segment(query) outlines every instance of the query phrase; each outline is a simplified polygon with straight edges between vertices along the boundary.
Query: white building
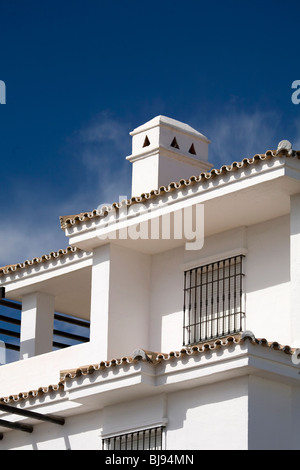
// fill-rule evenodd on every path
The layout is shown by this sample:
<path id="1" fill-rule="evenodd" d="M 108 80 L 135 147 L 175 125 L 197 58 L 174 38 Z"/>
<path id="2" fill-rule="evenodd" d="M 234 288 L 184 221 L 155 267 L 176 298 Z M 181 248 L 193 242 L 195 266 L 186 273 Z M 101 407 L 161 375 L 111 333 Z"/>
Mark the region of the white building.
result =
<path id="1" fill-rule="evenodd" d="M 1 268 L 0 281 L 6 301 L 21 305 L 20 358 L 0 366 L 0 449 L 122 449 L 134 447 L 169 450 L 212 449 L 300 449 L 300 368 L 296 352 L 300 344 L 300 152 L 293 151 L 285 141 L 274 151 L 269 151 L 215 170 L 208 160 L 209 140 L 190 126 L 160 115 L 132 132 L 132 154 L 127 158 L 132 165 L 132 197 L 101 209 L 60 218 L 61 227 L 65 232 L 68 248 L 24 263 Z M 90 322 L 90 341 L 53 351 L 54 312 L 74 316 Z"/>

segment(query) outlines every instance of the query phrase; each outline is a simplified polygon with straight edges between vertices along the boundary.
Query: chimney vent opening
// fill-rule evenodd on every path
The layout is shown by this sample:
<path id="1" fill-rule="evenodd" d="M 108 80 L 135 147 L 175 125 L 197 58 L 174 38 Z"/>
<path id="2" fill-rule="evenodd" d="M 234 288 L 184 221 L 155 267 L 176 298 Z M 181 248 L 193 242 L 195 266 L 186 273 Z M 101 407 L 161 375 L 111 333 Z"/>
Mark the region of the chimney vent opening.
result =
<path id="1" fill-rule="evenodd" d="M 178 149 L 180 149 L 180 148 L 177 142 L 176 137 L 174 137 L 173 141 L 172 139 L 171 147 Z"/>
<path id="2" fill-rule="evenodd" d="M 147 135 L 146 136 L 143 144 L 143 148 L 149 146 L 150 144 L 150 142 Z"/>
<path id="3" fill-rule="evenodd" d="M 196 153 L 195 148 L 193 142 L 189 150 L 190 155 L 191 154 L 196 155 Z"/>

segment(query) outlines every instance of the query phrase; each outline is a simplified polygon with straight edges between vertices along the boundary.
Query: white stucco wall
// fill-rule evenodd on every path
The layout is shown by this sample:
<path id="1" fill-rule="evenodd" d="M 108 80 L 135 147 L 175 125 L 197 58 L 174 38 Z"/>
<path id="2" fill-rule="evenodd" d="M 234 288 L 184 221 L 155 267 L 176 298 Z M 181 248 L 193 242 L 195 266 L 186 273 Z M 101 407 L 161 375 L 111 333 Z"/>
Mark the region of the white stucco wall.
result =
<path id="1" fill-rule="evenodd" d="M 213 449 L 247 449 L 247 443 L 248 397 L 247 399 L 248 382 L 246 377 L 239 379 L 223 382 L 222 386 L 215 384 L 168 394 L 159 395 L 154 398 L 148 397 L 128 402 L 121 403 L 90 413 L 85 413 L 67 418 L 64 426 L 43 423 L 35 425 L 33 433 L 29 434 L 16 431 L 8 432 L 0 443 L 0 449 L 42 450 L 47 449 L 54 450 L 78 449 L 89 450 L 101 450 L 103 437 L 153 425 L 166 424 L 166 429 L 164 442 L 166 450 Z"/>
<path id="2" fill-rule="evenodd" d="M 300 405 L 300 392 L 299 387 L 293 387 L 289 384 L 269 380 L 259 377 L 249 377 L 249 450 L 282 450 L 299 449 L 299 443 L 300 423 L 299 419 Z"/>
<path id="3" fill-rule="evenodd" d="M 50 385 L 57 385 L 59 381 L 59 370 L 76 368 L 83 364 L 88 364 L 93 354 L 90 343 L 83 343 L 67 348 L 40 355 L 35 357 L 18 361 L 1 366 L 0 396 L 3 397 L 14 395 L 32 390 L 37 390 L 41 387 L 47 387 Z"/>
<path id="4" fill-rule="evenodd" d="M 284 344 L 291 344 L 289 260 L 289 215 L 259 224 L 228 231 L 205 238 L 203 250 L 197 251 L 186 251 L 184 246 L 153 255 L 149 255 L 123 247 L 114 245 L 98 248 L 93 269 L 91 327 L 91 343 L 44 355 L 37 356 L 25 362 L 15 363 L 1 367 L 0 395 L 13 394 L 58 382 L 59 370 L 78 367 L 83 364 L 94 363 L 131 354 L 137 348 L 147 349 L 158 352 L 168 352 L 181 349 L 183 340 L 183 274 L 186 269 L 227 257 L 233 253 L 237 254 L 244 249 L 246 256 L 244 266 L 245 278 L 244 287 L 245 291 L 246 315 L 245 329 L 252 330 L 256 337 L 261 337 Z"/>
<path id="5" fill-rule="evenodd" d="M 151 283 L 150 314 L 149 343 L 149 349 L 154 351 L 165 352 L 170 352 L 173 348 L 177 349 L 182 347 L 182 334 L 183 284 L 183 280 L 181 266 L 183 259 L 183 248 L 179 248 L 152 256 Z"/>
<path id="6" fill-rule="evenodd" d="M 18 431 L 7 432 L 4 439 L 0 443 L 0 450 L 101 450 L 101 438 L 102 412 L 100 409 L 98 412 L 86 413 L 84 415 L 70 416 L 62 427 L 54 424 L 40 423 L 35 426 L 33 433 L 29 434 Z"/>
<path id="7" fill-rule="evenodd" d="M 215 384 L 171 394 L 168 397 L 168 417 L 167 448 L 171 449 L 234 450 L 247 450 L 248 430 L 248 386 L 247 377 L 235 380 L 225 381 L 220 384 Z"/>
<path id="8" fill-rule="evenodd" d="M 147 254 L 112 244 L 108 244 L 95 249 L 92 272 L 91 315 L 91 343 L 93 354 L 92 362 L 99 362 L 103 360 L 109 360 L 132 354 L 135 349 L 141 347 L 147 349 L 148 345 L 148 325 L 151 259 Z"/>
<path id="9" fill-rule="evenodd" d="M 246 314 L 244 329 L 252 330 L 256 337 L 261 337 L 284 344 L 291 344 L 290 294 L 289 216 L 284 216 L 248 227 L 243 227 L 214 235 L 205 238 L 203 249 L 199 251 L 187 251 L 182 247 L 152 256 L 151 283 L 150 316 L 150 350 L 168 352 L 182 347 L 183 274 L 184 270 L 227 257 L 234 253 L 245 252 L 245 257 L 243 270 L 245 274 L 244 281 L 244 295 Z"/>
<path id="10" fill-rule="evenodd" d="M 246 272 L 245 284 L 246 294 L 246 327 L 254 333 L 257 338 L 265 338 L 271 341 L 278 341 L 279 343 L 291 345 L 290 287 L 289 216 L 283 216 L 247 228 L 247 245 L 248 251 L 245 264 Z"/>
<path id="11" fill-rule="evenodd" d="M 138 348 L 148 349 L 149 309 L 150 283 L 151 257 L 143 253 L 115 245 L 111 246 L 111 270 L 109 304 L 109 334 L 107 359 L 117 358 L 126 355 L 131 355 L 134 350 Z"/>
<path id="12" fill-rule="evenodd" d="M 239 378 L 156 396 L 155 398 L 147 397 L 111 406 L 100 410 L 68 417 L 64 426 L 43 423 L 35 425 L 33 433 L 29 434 L 16 431 L 5 432 L 5 437 L 0 443 L 0 450 L 10 449 L 31 450 L 77 450 L 101 450 L 103 437 L 157 424 L 161 422 L 166 424 L 164 441 L 166 450 L 270 450 L 286 450 L 299 448 L 299 387 L 272 381 L 257 376 L 244 376 Z"/>
<path id="13" fill-rule="evenodd" d="M 0 445 L 0 450 L 16 449 L 29 450 L 102 450 L 102 439 L 155 426 L 165 426 L 163 445 L 166 450 L 286 450 L 299 449 L 300 415 L 300 387 L 296 378 L 282 380 L 279 374 L 274 374 L 261 370 L 252 371 L 248 369 L 240 374 L 238 368 L 235 375 L 228 376 L 224 371 L 213 379 L 209 374 L 205 376 L 197 383 L 196 379 L 179 381 L 171 390 L 170 384 L 163 388 L 138 394 L 137 390 L 125 400 L 125 394 L 119 389 L 119 400 L 113 400 L 113 393 L 105 406 L 101 398 L 101 393 L 96 397 L 91 393 L 83 402 L 80 397 L 79 388 L 70 394 L 68 403 L 68 393 L 62 394 L 61 399 L 56 401 L 47 396 L 49 411 L 59 416 L 63 408 L 68 406 L 64 426 L 35 421 L 32 434 L 16 431 L 6 431 Z M 290 359 L 282 353 L 269 350 L 268 367 L 271 358 L 276 358 L 287 367 Z M 92 389 L 94 378 L 84 378 L 85 385 L 89 382 Z M 255 346 L 264 355 L 264 347 Z M 100 380 L 99 385 L 105 388 L 104 381 Z M 256 348 L 250 353 L 255 355 Z M 40 397 L 40 404 L 45 400 Z M 208 368 L 202 363 L 203 369 Z"/>

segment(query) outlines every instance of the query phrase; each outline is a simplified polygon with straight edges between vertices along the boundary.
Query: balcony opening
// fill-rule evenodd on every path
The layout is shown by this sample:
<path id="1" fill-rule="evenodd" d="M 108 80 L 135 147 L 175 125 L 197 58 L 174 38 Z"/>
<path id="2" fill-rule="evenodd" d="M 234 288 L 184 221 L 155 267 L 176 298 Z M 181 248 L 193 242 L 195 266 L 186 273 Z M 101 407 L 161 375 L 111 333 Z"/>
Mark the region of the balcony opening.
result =
<path id="1" fill-rule="evenodd" d="M 22 303 L 9 300 L 5 298 L 5 289 L 0 287 L 0 365 L 3 365 L 20 360 L 21 317 Z M 54 316 L 53 333 L 53 351 L 79 344 L 88 342 L 90 335 L 90 321 L 66 314 L 55 312 Z"/>
<path id="2" fill-rule="evenodd" d="M 17 361 L 19 360 L 20 342 L 21 311 L 21 304 L 15 303 L 16 308 L 5 305 L 0 305 L 0 365 L 2 365 Z"/>
<path id="3" fill-rule="evenodd" d="M 65 314 L 59 313 L 55 313 L 54 317 L 53 340 L 53 350 L 61 349 L 78 344 L 88 342 L 90 333 L 90 322 L 87 320 L 83 320 L 73 316 Z"/>
<path id="4" fill-rule="evenodd" d="M 21 309 L 22 309 L 21 303 L 11 301 L 5 298 L 5 288 L 0 286 L 0 365 L 2 365 L 19 360 L 20 342 Z"/>
<path id="5" fill-rule="evenodd" d="M 236 334 L 243 331 L 245 313 L 243 305 L 243 277 L 244 277 L 242 265 L 243 255 L 233 257 L 195 268 L 189 270 L 184 273 L 184 298 L 183 345 L 188 345 L 210 340 L 231 334 Z"/>

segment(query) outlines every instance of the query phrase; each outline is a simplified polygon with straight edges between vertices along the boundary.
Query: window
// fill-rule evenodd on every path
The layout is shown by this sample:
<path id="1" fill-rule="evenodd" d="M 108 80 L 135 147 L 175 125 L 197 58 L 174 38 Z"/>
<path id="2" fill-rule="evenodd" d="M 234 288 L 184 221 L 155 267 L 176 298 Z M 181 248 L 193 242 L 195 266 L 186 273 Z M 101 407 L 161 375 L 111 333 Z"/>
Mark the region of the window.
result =
<path id="1" fill-rule="evenodd" d="M 192 344 L 232 334 L 237 333 L 243 330 L 243 322 L 245 314 L 243 311 L 243 294 L 242 283 L 244 275 L 242 265 L 244 255 L 238 255 L 233 257 L 188 270 L 184 274 L 184 306 L 183 345 Z"/>
<path id="2" fill-rule="evenodd" d="M 162 450 L 163 426 L 133 432 L 105 438 L 102 441 L 103 450 Z"/>

